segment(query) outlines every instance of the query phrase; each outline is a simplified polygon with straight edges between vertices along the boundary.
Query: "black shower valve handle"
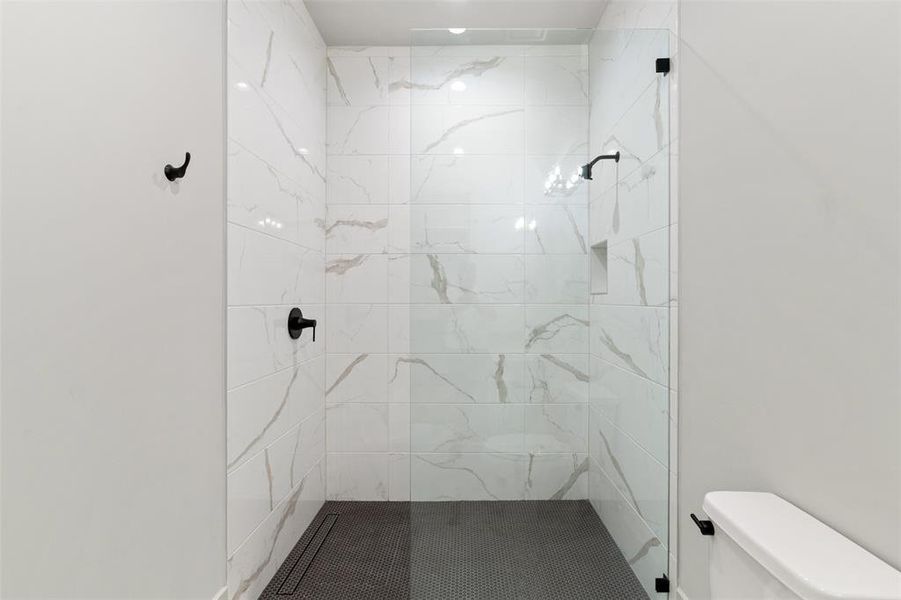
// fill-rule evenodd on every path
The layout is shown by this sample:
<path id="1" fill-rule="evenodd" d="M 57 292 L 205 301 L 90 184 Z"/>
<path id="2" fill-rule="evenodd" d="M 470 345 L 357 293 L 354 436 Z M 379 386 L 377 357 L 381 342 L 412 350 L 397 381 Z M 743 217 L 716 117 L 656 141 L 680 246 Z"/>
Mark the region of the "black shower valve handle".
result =
<path id="1" fill-rule="evenodd" d="M 191 156 L 190 152 L 186 152 L 184 163 L 179 167 L 174 167 L 170 164 L 166 164 L 164 168 L 164 175 L 170 182 L 185 176 L 187 168 L 190 162 Z"/>
<path id="2" fill-rule="evenodd" d="M 312 341 L 316 342 L 316 336 L 317 320 L 304 318 L 300 308 L 293 307 L 289 314 L 287 324 L 289 335 L 292 339 L 298 339 L 304 329 L 313 328 L 312 337 Z"/>

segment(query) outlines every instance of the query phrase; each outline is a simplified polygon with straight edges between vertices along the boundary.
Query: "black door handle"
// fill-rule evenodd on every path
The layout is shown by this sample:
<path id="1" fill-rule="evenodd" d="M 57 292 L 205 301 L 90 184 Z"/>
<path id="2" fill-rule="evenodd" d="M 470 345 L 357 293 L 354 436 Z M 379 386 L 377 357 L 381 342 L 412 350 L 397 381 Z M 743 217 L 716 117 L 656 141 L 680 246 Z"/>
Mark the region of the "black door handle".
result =
<path id="1" fill-rule="evenodd" d="M 185 160 L 182 166 L 176 168 L 170 164 L 166 164 L 164 168 L 164 176 L 170 181 L 175 181 L 176 179 L 184 177 L 188 166 L 190 162 L 191 156 L 189 152 L 185 152 Z"/>
<path id="2" fill-rule="evenodd" d="M 307 328 L 313 328 L 312 341 L 315 342 L 316 338 L 316 334 L 317 320 L 304 318 L 302 312 L 299 308 L 295 307 L 290 310 L 287 323 L 290 339 L 295 339 L 299 338 L 303 330 Z"/>

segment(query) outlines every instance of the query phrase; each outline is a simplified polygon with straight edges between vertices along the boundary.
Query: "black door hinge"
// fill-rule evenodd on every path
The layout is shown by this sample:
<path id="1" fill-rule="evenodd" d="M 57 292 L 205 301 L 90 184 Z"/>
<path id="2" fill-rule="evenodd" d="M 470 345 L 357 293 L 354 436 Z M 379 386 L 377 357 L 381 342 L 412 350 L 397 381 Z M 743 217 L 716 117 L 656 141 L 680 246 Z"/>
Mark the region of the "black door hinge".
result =
<path id="1" fill-rule="evenodd" d="M 655 64 L 656 73 L 662 73 L 665 75 L 669 73 L 671 66 L 670 62 L 670 58 L 666 57 L 667 58 L 657 58 Z"/>
<path id="2" fill-rule="evenodd" d="M 658 593 L 668 593 L 670 590 L 670 583 L 668 578 L 666 574 L 663 574 L 662 576 L 655 579 L 655 591 Z"/>

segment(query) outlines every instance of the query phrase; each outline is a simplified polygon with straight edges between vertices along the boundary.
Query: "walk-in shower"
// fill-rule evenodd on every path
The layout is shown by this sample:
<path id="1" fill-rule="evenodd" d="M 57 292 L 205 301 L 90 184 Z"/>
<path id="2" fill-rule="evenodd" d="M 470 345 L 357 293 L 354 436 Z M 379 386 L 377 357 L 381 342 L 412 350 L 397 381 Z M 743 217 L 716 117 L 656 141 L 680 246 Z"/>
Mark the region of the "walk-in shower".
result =
<path id="1" fill-rule="evenodd" d="M 669 302 L 667 82 L 654 71 L 654 60 L 668 52 L 668 33 L 648 31 L 435 29 L 412 31 L 410 47 L 328 48 L 329 186 L 326 247 L 327 271 L 327 500 L 266 593 L 301 598 L 641 598 L 666 585 L 668 457 L 668 318 Z M 591 274 L 599 245 L 604 247 L 605 293 L 592 293 Z"/>

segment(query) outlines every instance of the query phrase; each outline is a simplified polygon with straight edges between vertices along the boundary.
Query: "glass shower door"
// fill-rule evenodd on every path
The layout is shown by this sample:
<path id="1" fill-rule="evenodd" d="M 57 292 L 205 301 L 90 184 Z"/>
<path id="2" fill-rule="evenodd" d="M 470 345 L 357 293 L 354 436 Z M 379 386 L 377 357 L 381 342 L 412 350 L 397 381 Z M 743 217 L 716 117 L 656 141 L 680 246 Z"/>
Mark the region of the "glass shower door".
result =
<path id="1" fill-rule="evenodd" d="M 395 271 L 406 277 L 404 304 L 393 307 L 406 354 L 396 359 L 395 380 L 404 382 L 409 403 L 409 474 L 411 506 L 411 594 L 413 598 L 572 598 L 578 588 L 596 598 L 605 582 L 622 580 L 624 598 L 644 595 L 626 559 L 635 523 L 628 522 L 621 542 L 598 515 L 619 519 L 611 510 L 643 513 L 646 471 L 640 460 L 654 460 L 630 433 L 628 419 L 637 419 L 641 380 L 665 389 L 628 360 L 649 325 L 666 327 L 667 303 L 659 311 L 635 312 L 658 298 L 631 294 L 663 263 L 662 280 L 649 287 L 668 289 L 668 255 L 642 254 L 643 240 L 636 229 L 611 231 L 612 216 L 633 218 L 617 202 L 640 192 L 649 179 L 621 191 L 616 174 L 637 173 L 644 162 L 621 139 L 621 163 L 597 164 L 593 186 L 580 177 L 580 167 L 620 138 L 591 140 L 594 99 L 592 50 L 606 49 L 593 30 L 426 30 L 413 32 L 410 61 L 410 201 L 406 208 L 409 230 L 408 254 L 394 257 Z M 667 477 L 651 491 L 665 508 Z M 668 202 L 668 190 L 654 188 L 655 202 Z M 602 274 L 606 293 L 597 292 Z"/>

